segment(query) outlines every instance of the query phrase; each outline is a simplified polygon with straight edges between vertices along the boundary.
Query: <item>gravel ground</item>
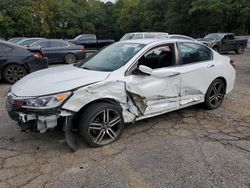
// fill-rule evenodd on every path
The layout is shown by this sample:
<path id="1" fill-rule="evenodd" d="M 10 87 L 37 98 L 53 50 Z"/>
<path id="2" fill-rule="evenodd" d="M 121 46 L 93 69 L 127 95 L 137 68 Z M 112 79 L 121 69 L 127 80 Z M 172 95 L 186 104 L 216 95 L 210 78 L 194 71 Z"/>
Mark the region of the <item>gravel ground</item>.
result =
<path id="1" fill-rule="evenodd" d="M 213 111 L 207 111 L 198 106 L 188 108 L 139 122 L 133 125 L 127 125 L 120 140 L 108 146 L 92 149 L 83 143 L 80 149 L 72 154 L 65 144 L 63 132 L 50 132 L 45 134 L 29 133 L 21 133 L 15 122 L 8 117 L 5 108 L 5 96 L 10 86 L 0 81 L 0 181 L 0 188 L 17 187 L 35 187 L 64 188 L 71 187 L 75 188 L 82 187 L 86 188 L 95 187 L 133 187 L 137 188 L 164 187 L 250 187 L 250 60 L 250 51 L 242 55 L 229 54 L 237 66 L 237 78 L 235 88 L 225 99 L 222 106 L 218 109 Z"/>

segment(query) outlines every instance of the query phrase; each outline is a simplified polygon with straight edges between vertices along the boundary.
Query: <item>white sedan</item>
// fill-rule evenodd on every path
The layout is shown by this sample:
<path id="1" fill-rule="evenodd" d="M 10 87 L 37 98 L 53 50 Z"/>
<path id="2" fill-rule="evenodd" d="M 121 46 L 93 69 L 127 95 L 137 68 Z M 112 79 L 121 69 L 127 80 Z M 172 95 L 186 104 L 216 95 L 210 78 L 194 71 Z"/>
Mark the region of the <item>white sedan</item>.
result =
<path id="1" fill-rule="evenodd" d="M 143 39 L 118 42 L 108 46 L 91 57 L 74 65 L 66 65 L 36 72 L 25 77 L 13 85 L 8 95 L 7 106 L 10 117 L 18 122 L 23 130 L 32 129 L 42 133 L 57 126 L 59 122 L 63 122 L 66 138 L 69 145 L 72 140 L 71 129 L 77 130 L 91 147 L 102 146 L 113 142 L 118 139 L 122 132 L 124 124 L 133 122 L 197 104 L 202 102 L 209 109 L 217 109 L 221 104 L 225 95 L 233 89 L 236 74 L 234 63 L 229 57 L 221 55 L 204 45 L 195 41 L 166 39 Z"/>

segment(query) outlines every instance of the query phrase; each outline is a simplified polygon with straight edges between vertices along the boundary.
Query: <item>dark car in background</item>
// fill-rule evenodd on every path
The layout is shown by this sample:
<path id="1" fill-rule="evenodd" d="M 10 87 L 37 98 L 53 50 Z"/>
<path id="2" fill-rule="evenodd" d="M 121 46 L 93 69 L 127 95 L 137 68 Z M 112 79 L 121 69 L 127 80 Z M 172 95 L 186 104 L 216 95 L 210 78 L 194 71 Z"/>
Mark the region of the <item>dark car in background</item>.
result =
<path id="1" fill-rule="evenodd" d="M 14 37 L 16 38 L 12 38 L 8 40 L 8 42 L 16 44 L 22 40 L 27 38 L 25 37 Z"/>
<path id="2" fill-rule="evenodd" d="M 77 45 L 82 45 L 87 49 L 100 49 L 107 45 L 114 43 L 115 41 L 111 39 L 99 40 L 98 40 L 96 35 L 94 34 L 83 34 L 78 36 L 72 40 L 69 40 L 69 42 L 70 42 Z"/>
<path id="3" fill-rule="evenodd" d="M 19 45 L 29 47 L 30 46 L 34 43 L 40 40 L 43 40 L 45 38 L 26 38 L 16 43 Z"/>
<path id="4" fill-rule="evenodd" d="M 32 48 L 28 49 L 24 47 L 13 44 L 8 42 L 0 41 L 0 78 L 10 83 L 14 83 L 19 80 L 26 75 L 32 72 L 43 69 L 48 67 L 48 63 L 47 58 L 45 58 L 39 48 Z"/>
<path id="5" fill-rule="evenodd" d="M 34 43 L 30 46 L 34 47 L 38 47 L 41 48 L 41 49 L 44 54 L 48 59 L 49 63 L 65 63 L 72 64 L 78 61 L 79 60 L 85 59 L 86 55 L 85 51 L 84 46 L 76 45 L 66 41 L 58 39 L 43 39 L 45 40 L 40 40 L 35 43 Z"/>
<path id="6" fill-rule="evenodd" d="M 197 40 L 199 41 L 214 49 L 214 50 L 219 52 L 228 51 L 234 51 L 238 54 L 242 54 L 247 46 L 247 39 L 244 39 L 236 38 L 234 34 L 232 33 L 212 33 L 207 35 L 203 38 Z"/>

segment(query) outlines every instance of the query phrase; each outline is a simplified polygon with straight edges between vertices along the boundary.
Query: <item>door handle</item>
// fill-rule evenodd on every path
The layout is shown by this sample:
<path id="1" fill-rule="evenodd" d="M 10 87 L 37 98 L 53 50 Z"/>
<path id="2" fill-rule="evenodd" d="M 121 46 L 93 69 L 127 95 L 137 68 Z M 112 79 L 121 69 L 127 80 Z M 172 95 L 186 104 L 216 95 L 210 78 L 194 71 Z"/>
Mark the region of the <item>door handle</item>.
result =
<path id="1" fill-rule="evenodd" d="M 215 66 L 213 63 L 212 65 L 208 65 L 207 68 L 211 68 Z"/>
<path id="2" fill-rule="evenodd" d="M 171 77 L 176 76 L 181 74 L 178 72 L 176 73 L 174 73 L 170 75 L 168 76 Z"/>

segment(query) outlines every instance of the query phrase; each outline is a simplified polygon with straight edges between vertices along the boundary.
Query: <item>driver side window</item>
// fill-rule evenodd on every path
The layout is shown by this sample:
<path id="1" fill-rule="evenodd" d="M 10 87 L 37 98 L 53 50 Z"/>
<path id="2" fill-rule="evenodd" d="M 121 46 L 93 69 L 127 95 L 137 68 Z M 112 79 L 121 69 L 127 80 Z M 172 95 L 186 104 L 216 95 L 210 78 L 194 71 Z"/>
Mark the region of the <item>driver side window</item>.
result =
<path id="1" fill-rule="evenodd" d="M 151 68 L 152 69 L 156 69 L 160 68 L 169 67 L 175 65 L 175 61 L 174 46 L 173 44 L 169 44 L 167 45 L 161 46 L 153 49 L 144 54 L 139 60 L 138 62 L 138 66 L 143 65 Z"/>

